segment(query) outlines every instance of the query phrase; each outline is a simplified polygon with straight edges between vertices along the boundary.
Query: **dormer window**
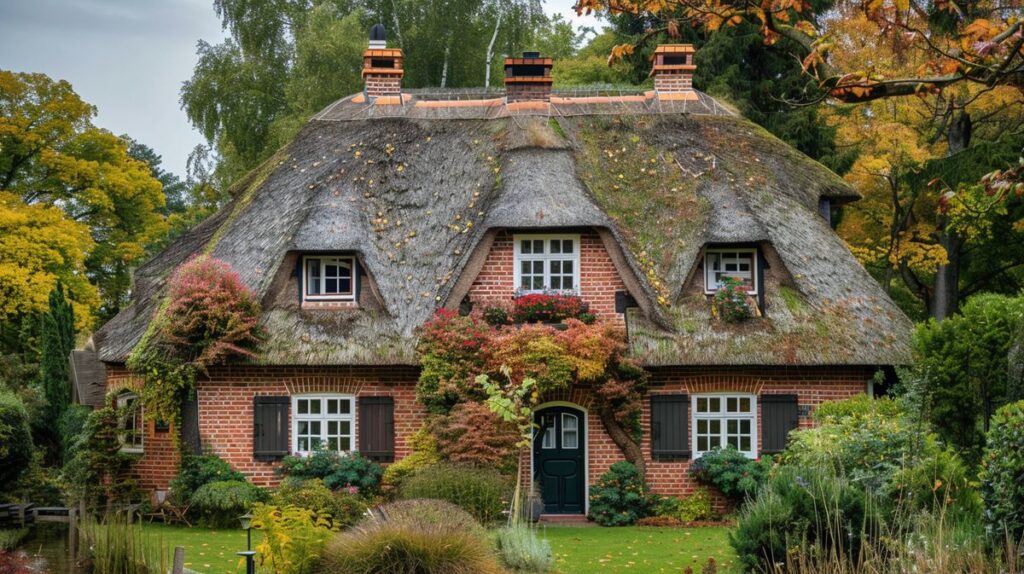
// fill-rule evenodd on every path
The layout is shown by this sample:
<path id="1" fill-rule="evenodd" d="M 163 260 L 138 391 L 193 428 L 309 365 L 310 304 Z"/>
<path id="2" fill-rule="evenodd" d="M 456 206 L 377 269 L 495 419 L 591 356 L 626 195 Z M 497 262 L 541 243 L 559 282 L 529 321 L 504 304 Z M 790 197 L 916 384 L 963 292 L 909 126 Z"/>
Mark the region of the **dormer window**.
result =
<path id="1" fill-rule="evenodd" d="M 315 301 L 353 301 L 355 297 L 357 278 L 355 257 L 351 256 L 329 255 L 318 255 L 303 257 L 303 273 L 304 299 Z"/>
<path id="2" fill-rule="evenodd" d="M 520 293 L 538 293 L 548 291 L 568 293 L 577 293 L 579 286 L 579 257 L 580 235 L 515 235 L 514 262 L 516 290 Z"/>
<path id="3" fill-rule="evenodd" d="M 705 256 L 704 268 L 705 274 L 705 294 L 714 294 L 723 284 L 723 278 L 730 277 L 739 281 L 747 288 L 752 295 L 756 295 L 758 291 L 757 270 L 757 253 L 755 248 L 731 248 L 727 249 L 707 249 Z"/>

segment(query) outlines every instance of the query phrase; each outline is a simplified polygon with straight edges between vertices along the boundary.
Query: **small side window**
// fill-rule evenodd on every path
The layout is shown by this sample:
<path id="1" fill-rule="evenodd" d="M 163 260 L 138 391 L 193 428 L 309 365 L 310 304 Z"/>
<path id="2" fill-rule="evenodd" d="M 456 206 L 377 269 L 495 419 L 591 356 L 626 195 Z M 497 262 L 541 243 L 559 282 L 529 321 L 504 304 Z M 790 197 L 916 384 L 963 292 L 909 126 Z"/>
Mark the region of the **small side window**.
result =
<path id="1" fill-rule="evenodd" d="M 121 446 L 120 451 L 130 453 L 144 453 L 144 430 L 142 404 L 138 397 L 135 393 L 123 393 L 117 397 L 116 403 L 118 418 L 118 440 Z"/>

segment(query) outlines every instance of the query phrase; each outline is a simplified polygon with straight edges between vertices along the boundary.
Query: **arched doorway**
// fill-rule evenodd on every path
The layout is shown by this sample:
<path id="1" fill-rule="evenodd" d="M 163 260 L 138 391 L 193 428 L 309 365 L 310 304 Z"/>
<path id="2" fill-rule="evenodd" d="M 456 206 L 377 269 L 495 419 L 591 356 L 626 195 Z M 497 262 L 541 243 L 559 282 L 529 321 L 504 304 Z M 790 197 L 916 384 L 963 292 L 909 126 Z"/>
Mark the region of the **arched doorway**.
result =
<path id="1" fill-rule="evenodd" d="M 533 480 L 538 484 L 544 504 L 544 512 L 548 514 L 583 514 L 586 510 L 586 413 L 577 407 L 567 404 L 554 404 L 536 409 L 534 416 L 537 426 L 533 443 Z"/>

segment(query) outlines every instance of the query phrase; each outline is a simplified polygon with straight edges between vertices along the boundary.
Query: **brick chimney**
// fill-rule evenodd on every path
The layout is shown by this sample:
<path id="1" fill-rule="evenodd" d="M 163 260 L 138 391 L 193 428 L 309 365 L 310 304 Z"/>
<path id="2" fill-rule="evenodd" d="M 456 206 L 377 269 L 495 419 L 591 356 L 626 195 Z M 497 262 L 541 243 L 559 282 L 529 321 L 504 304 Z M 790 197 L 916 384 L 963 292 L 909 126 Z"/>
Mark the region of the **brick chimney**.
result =
<path id="1" fill-rule="evenodd" d="M 551 70 L 554 61 L 550 58 L 542 58 L 539 52 L 524 52 L 522 58 L 506 58 L 504 61 L 506 97 L 506 102 L 537 101 L 546 102 L 550 101 L 552 83 Z"/>
<path id="2" fill-rule="evenodd" d="M 363 65 L 362 76 L 365 84 L 364 93 L 369 98 L 375 98 L 383 96 L 401 96 L 401 80 L 404 74 L 403 65 L 403 55 L 400 49 L 386 49 L 385 30 L 381 24 L 376 24 L 371 28 L 369 45 L 363 54 Z"/>
<path id="3" fill-rule="evenodd" d="M 657 46 L 654 55 L 654 64 L 651 72 L 654 77 L 654 88 L 659 99 L 680 99 L 685 100 L 698 98 L 692 87 L 692 76 L 696 67 L 693 63 L 694 47 L 689 44 L 662 44 Z"/>

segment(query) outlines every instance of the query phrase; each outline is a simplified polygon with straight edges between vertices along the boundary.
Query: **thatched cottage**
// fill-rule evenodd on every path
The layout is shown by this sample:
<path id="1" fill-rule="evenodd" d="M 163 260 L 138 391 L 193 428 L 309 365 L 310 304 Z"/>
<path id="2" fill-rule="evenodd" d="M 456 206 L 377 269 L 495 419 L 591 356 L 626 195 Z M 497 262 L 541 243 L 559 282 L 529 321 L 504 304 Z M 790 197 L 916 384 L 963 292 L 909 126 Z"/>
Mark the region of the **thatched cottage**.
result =
<path id="1" fill-rule="evenodd" d="M 531 54 L 505 60 L 506 91 L 402 90 L 402 51 L 372 44 L 365 54 L 365 91 L 339 100 L 312 118 L 291 143 L 236 185 L 231 203 L 137 270 L 131 304 L 94 334 L 90 349 L 75 354 L 79 398 L 138 384 L 123 363 L 155 317 L 170 272 L 194 254 L 207 253 L 230 264 L 262 301 L 267 338 L 256 359 L 213 368 L 184 405 L 181 434 L 186 446 L 214 451 L 259 484 L 273 484 L 275 460 L 320 442 L 343 451 L 358 451 L 387 463 L 409 454 L 408 438 L 422 423 L 424 411 L 414 398 L 418 372 L 414 330 L 441 308 L 456 309 L 545 287 L 574 291 L 600 318 L 625 325 L 631 351 L 650 371 L 650 389 L 641 418 L 649 482 L 658 493 L 683 494 L 693 486 L 686 470 L 691 460 L 717 445 L 731 444 L 752 458 L 784 448 L 789 430 L 807 424 L 816 404 L 871 390 L 873 375 L 882 367 L 908 363 L 910 322 L 864 270 L 829 225 L 832 209 L 859 198 L 841 178 L 692 86 L 693 49 L 685 45 L 663 45 L 656 53 L 653 91 L 553 91 L 550 60 Z M 587 413 L 593 398 L 577 390 L 545 398 L 536 415 L 551 427 L 534 449 L 533 477 L 559 483 L 549 513 L 585 513 L 589 485 L 622 456 L 597 419 Z M 139 420 L 145 431 L 124 448 L 138 452 L 137 471 L 148 489 L 166 488 L 180 458 L 167 426 Z M 738 325 L 712 315 L 711 300 L 727 275 L 743 283 L 760 316 Z"/>

